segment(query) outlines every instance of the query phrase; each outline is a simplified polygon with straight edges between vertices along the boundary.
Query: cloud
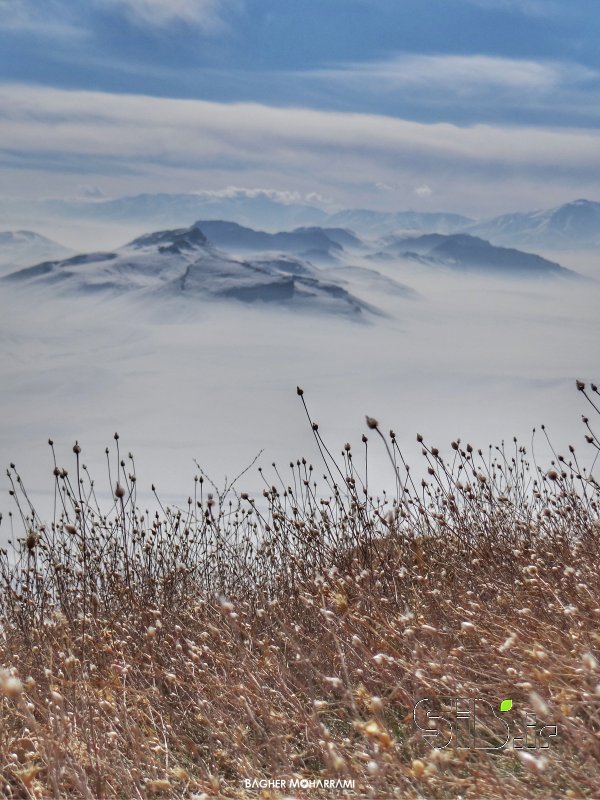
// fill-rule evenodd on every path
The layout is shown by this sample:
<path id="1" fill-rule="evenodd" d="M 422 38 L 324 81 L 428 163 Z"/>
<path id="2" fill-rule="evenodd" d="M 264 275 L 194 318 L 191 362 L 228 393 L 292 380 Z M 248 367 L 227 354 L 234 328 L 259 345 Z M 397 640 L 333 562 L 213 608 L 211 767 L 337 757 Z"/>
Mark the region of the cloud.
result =
<path id="1" fill-rule="evenodd" d="M 485 9 L 494 10 L 503 10 L 514 11 L 523 14 L 533 16 L 548 16 L 553 15 L 559 11 L 559 5 L 553 0 L 467 0 L 472 4 Z"/>
<path id="2" fill-rule="evenodd" d="M 319 152 L 329 159 L 331 153 L 373 160 L 408 160 L 416 156 L 460 163 L 491 165 L 587 167 L 600 165 L 597 130 L 591 129 L 546 128 L 479 125 L 461 127 L 448 123 L 427 124 L 374 114 L 323 111 L 301 108 L 280 108 L 254 103 L 224 103 L 61 89 L 0 83 L 0 146 L 10 150 L 18 149 L 41 153 L 58 153 L 185 165 L 213 158 L 293 164 L 304 170 L 307 164 L 294 161 L 299 155 Z"/>
<path id="3" fill-rule="evenodd" d="M 402 54 L 384 61 L 353 63 L 331 69 L 320 70 L 303 74 L 317 78 L 350 84 L 363 89 L 366 83 L 380 92 L 396 89 L 454 90 L 460 94 L 497 90 L 532 92 L 549 92 L 561 86 L 599 78 L 598 73 L 581 65 L 558 62 L 508 58 L 485 55 L 418 55 Z"/>
<path id="4" fill-rule="evenodd" d="M 88 199 L 100 199 L 105 197 L 103 190 L 99 186 L 93 185 L 91 186 L 85 185 L 79 187 L 77 196 Z"/>
<path id="5" fill-rule="evenodd" d="M 45 0 L 44 4 L 31 0 L 0 0 L 0 29 L 22 32 L 44 37 L 79 37 L 89 35 L 89 14 L 94 8 L 108 10 L 125 15 L 135 24 L 154 27 L 159 27 L 178 22 L 198 27 L 207 32 L 217 32 L 225 29 L 227 16 L 241 7 L 243 0 L 84 0 L 77 4 L 68 3 L 63 0 Z"/>
<path id="6" fill-rule="evenodd" d="M 418 186 L 414 189 L 414 193 L 421 198 L 425 198 L 430 197 L 433 193 L 433 191 L 429 185 L 425 184 Z"/>
<path id="7" fill-rule="evenodd" d="M 461 196 L 477 206 L 485 196 L 490 203 L 490 187 L 497 181 L 512 181 L 527 197 L 537 194 L 541 206 L 562 184 L 578 188 L 571 191 L 600 193 L 600 150 L 598 129 L 479 125 L 464 127 L 448 123 L 426 124 L 381 115 L 272 107 L 255 103 L 223 103 L 60 89 L 0 83 L 0 150 L 12 166 L 15 187 L 26 183 L 15 171 L 20 160 L 22 172 L 36 186 L 47 163 L 49 169 L 72 173 L 79 186 L 96 163 L 114 175 L 129 171 L 121 185 L 130 194 L 138 190 L 140 177 L 146 187 L 177 185 L 179 191 L 193 189 L 200 179 L 213 186 L 242 185 L 302 188 L 304 194 L 312 190 L 351 207 L 377 194 L 376 184 L 421 187 L 435 184 L 438 203 L 450 199 L 453 208 Z M 227 193 L 246 191 L 233 186 Z M 497 189 L 491 193 L 498 203 Z"/>
<path id="8" fill-rule="evenodd" d="M 232 186 L 225 187 L 227 188 L 216 190 L 202 190 L 191 193 L 206 200 L 215 199 L 231 199 L 238 198 L 242 199 L 247 198 L 251 199 L 259 197 L 264 197 L 282 204 L 287 205 L 299 203 L 317 203 L 326 204 L 330 201 L 315 192 L 307 194 L 296 192 L 262 188 L 251 188 Z"/>
<path id="9" fill-rule="evenodd" d="M 68 6 L 59 0 L 48 0 L 43 3 L 36 3 L 31 0 L 0 0 L 0 30 L 23 33 L 46 38 L 68 39 L 81 38 L 87 35 L 83 28 L 76 21 L 76 14 L 72 6 Z"/>
<path id="10" fill-rule="evenodd" d="M 96 0 L 99 4 L 116 8 L 126 13 L 133 21 L 152 26 L 161 26 L 174 22 L 181 22 L 196 25 L 208 31 L 222 30 L 225 15 L 240 4 L 237 0 Z"/>

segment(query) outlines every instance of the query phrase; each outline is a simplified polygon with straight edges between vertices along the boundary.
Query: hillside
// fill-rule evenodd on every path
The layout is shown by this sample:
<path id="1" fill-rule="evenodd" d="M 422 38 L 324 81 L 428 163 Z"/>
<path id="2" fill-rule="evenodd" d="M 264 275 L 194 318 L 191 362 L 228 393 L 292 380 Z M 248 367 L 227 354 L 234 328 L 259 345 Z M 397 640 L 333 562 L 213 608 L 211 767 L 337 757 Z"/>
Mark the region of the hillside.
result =
<path id="1" fill-rule="evenodd" d="M 358 314 L 370 308 L 336 282 L 332 274 L 325 281 L 310 264 L 285 256 L 263 255 L 255 260 L 239 260 L 215 248 L 197 224 L 189 228 L 162 231 L 141 236 L 114 252 L 84 254 L 65 259 L 48 261 L 7 275 L 2 280 L 25 289 L 48 289 L 62 293 L 103 294 L 118 296 L 125 294 L 146 299 L 179 298 L 190 302 L 215 299 L 226 301 L 259 302 L 331 313 Z M 245 247 L 251 242 L 259 249 L 258 242 L 269 245 L 268 250 L 277 245 L 292 249 L 321 241 L 313 234 L 263 234 L 226 223 L 215 223 L 214 227 L 202 223 L 209 233 L 222 242 L 226 240 L 233 250 L 236 242 Z M 341 250 L 341 246 L 326 240 L 333 250 Z"/>

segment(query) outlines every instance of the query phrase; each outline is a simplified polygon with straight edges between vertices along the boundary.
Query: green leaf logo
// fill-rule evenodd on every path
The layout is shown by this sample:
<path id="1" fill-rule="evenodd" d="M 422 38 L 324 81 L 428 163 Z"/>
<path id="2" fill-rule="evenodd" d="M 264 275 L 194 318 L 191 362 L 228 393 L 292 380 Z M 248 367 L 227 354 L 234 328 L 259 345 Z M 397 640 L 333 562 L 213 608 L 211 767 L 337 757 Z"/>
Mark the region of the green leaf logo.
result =
<path id="1" fill-rule="evenodd" d="M 513 703 L 512 699 L 506 699 L 500 702 L 500 711 L 503 712 L 507 712 L 511 710 L 513 705 Z"/>

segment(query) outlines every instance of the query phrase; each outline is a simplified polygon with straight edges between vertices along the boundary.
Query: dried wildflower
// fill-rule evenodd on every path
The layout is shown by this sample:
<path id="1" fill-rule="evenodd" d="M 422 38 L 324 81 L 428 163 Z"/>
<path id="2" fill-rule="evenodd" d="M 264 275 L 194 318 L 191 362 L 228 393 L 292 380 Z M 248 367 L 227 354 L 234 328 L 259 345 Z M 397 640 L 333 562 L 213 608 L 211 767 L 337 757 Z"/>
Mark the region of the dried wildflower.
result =
<path id="1" fill-rule="evenodd" d="M 529 695 L 529 700 L 533 709 L 539 716 L 543 718 L 547 718 L 549 714 L 549 709 L 547 704 L 541 696 L 537 692 L 533 691 Z"/>
<path id="2" fill-rule="evenodd" d="M 23 686 L 20 680 L 5 669 L 0 669 L 0 695 L 11 698 L 14 698 L 20 695 L 23 691 Z"/>
<path id="3" fill-rule="evenodd" d="M 498 649 L 502 654 L 512 647 L 513 647 L 517 639 L 517 634 L 513 632 L 509 636 L 504 642 Z"/>
<path id="4" fill-rule="evenodd" d="M 154 794 L 158 793 L 167 792 L 171 790 L 173 786 L 169 780 L 165 779 L 157 779 L 149 781 L 145 786 L 149 793 Z"/>
<path id="5" fill-rule="evenodd" d="M 590 671 L 594 671 L 598 669 L 598 661 L 592 653 L 588 652 L 582 656 L 582 662 L 585 668 Z"/>
<path id="6" fill-rule="evenodd" d="M 539 773 L 545 770 L 548 764 L 547 760 L 544 756 L 536 757 L 524 750 L 518 750 L 517 755 L 525 767 L 530 771 L 534 773 Z"/>
<path id="7" fill-rule="evenodd" d="M 411 769 L 413 774 L 415 778 L 419 779 L 423 777 L 425 773 L 425 768 L 426 770 L 425 764 L 422 760 L 418 759 L 414 759 L 412 763 Z"/>
<path id="8" fill-rule="evenodd" d="M 379 425 L 378 421 L 374 418 L 367 415 L 366 418 L 366 423 L 368 428 L 373 430 L 378 428 L 380 426 Z"/>
<path id="9" fill-rule="evenodd" d="M 34 550 L 37 545 L 39 541 L 39 536 L 32 531 L 28 535 L 26 541 L 26 545 L 29 551 Z"/>
<path id="10" fill-rule="evenodd" d="M 384 706 L 383 700 L 377 696 L 370 697 L 369 706 L 372 712 L 376 714 L 380 714 L 383 710 Z"/>
<path id="11" fill-rule="evenodd" d="M 421 631 L 425 633 L 434 634 L 438 632 L 436 628 L 435 627 L 428 624 L 422 624 L 421 627 Z"/>

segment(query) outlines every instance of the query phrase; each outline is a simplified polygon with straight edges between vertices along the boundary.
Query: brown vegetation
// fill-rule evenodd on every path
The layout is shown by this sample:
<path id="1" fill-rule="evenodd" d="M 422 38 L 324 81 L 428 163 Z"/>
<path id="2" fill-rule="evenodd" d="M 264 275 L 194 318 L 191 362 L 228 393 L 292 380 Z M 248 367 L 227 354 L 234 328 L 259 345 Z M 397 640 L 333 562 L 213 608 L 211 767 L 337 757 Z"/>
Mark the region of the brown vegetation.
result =
<path id="1" fill-rule="evenodd" d="M 542 470 L 518 443 L 483 452 L 453 441 L 448 459 L 419 439 L 426 462 L 424 479 L 414 482 L 392 433 L 386 437 L 371 417 L 360 460 L 347 444 L 341 458 L 333 459 L 315 424 L 310 421 L 327 469 L 321 483 L 307 462 L 292 463 L 288 481 L 265 482 L 264 497 L 253 500 L 233 485 L 209 495 L 202 475 L 185 509 L 162 508 L 155 516 L 137 509 L 134 461 L 120 458 L 118 436 L 112 476 L 114 505 L 103 513 L 76 444 L 73 474 L 56 465 L 56 514 L 52 524 L 39 519 L 13 466 L 8 473 L 24 532 L 0 560 L 0 795 L 23 798 L 269 797 L 586 798 L 600 797 L 600 668 L 599 484 L 581 465 L 574 447 Z M 527 708 L 559 730 L 549 749 L 521 753 L 508 746 L 498 752 L 455 748 L 435 750 L 414 725 L 413 708 L 418 699 L 445 696 L 514 700 L 513 723 Z M 381 439 L 392 461 L 396 496 L 373 497 L 365 482 L 365 455 Z M 247 789 L 244 779 L 292 779 L 354 779 L 354 790 Z M 583 419 L 590 454 L 600 450 L 591 422 Z M 577 384 L 593 406 L 599 390 Z"/>

